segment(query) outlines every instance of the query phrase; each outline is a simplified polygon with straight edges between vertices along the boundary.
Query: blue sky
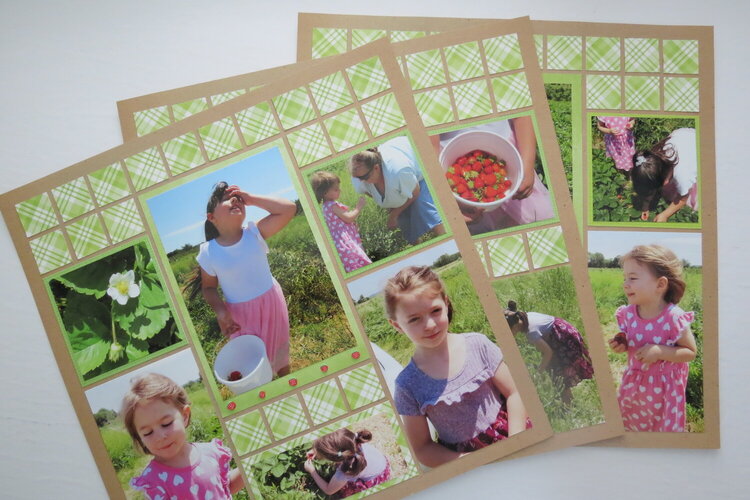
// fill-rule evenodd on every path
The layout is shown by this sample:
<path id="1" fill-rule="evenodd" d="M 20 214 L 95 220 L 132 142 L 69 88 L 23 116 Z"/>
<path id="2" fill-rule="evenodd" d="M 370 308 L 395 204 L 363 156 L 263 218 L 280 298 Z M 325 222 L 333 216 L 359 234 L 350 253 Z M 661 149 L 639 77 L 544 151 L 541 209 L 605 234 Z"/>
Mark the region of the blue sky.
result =
<path id="1" fill-rule="evenodd" d="M 681 259 L 687 260 L 691 265 L 702 265 L 701 233 L 660 232 L 650 231 L 588 231 L 588 252 L 593 253 L 601 253 L 607 258 L 612 258 L 626 253 L 636 245 L 649 244 L 658 244 L 669 248 Z"/>
<path id="2" fill-rule="evenodd" d="M 86 394 L 92 414 L 103 408 L 111 409 L 119 413 L 122 399 L 130 387 L 130 381 L 139 375 L 152 372 L 167 376 L 181 386 L 200 377 L 199 370 L 190 349 L 185 349 L 176 354 L 172 355 L 116 378 L 108 382 L 88 390 Z"/>
<path id="3" fill-rule="evenodd" d="M 397 273 L 401 268 L 413 265 L 430 265 L 440 256 L 444 254 L 453 254 L 459 252 L 453 239 L 449 241 L 421 252 L 412 255 L 393 264 L 380 269 L 366 276 L 348 284 L 348 288 L 352 297 L 356 301 L 362 295 L 369 297 L 381 291 L 386 281 Z"/>
<path id="4" fill-rule="evenodd" d="M 200 177 L 149 199 L 147 203 L 166 253 L 187 244 L 195 245 L 205 241 L 203 228 L 206 214 L 206 205 L 215 184 L 223 180 L 231 185 L 235 184 L 244 190 L 251 193 L 282 197 L 293 201 L 298 198 L 281 155 L 278 148 L 272 148 Z M 254 207 L 247 207 L 247 219 L 258 220 L 267 215 L 267 211 Z"/>

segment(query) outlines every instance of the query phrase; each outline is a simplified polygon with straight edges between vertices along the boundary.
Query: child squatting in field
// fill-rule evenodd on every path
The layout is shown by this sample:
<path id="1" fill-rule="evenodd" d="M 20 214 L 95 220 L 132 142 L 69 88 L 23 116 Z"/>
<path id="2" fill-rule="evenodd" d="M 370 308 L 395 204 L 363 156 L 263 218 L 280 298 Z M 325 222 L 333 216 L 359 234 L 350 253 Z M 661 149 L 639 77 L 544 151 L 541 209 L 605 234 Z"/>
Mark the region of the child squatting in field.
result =
<path id="1" fill-rule="evenodd" d="M 130 389 L 124 397 L 120 414 L 136 448 L 154 457 L 140 475 L 131 479 L 130 486 L 141 491 L 151 500 L 159 498 L 212 498 L 216 500 L 231 500 L 232 495 L 243 488 L 244 482 L 238 469 L 230 470 L 231 453 L 218 438 L 208 443 L 190 443 L 187 439 L 187 428 L 190 422 L 190 403 L 184 389 L 164 375 L 149 373 L 133 381 Z"/>
<path id="2" fill-rule="evenodd" d="M 384 290 L 386 314 L 392 326 L 409 337 L 416 348 L 412 359 L 397 377 L 394 398 L 397 410 L 402 415 L 406 433 L 419 461 L 428 467 L 435 467 L 522 431 L 531 425 L 519 393 L 499 348 L 480 333 L 453 334 L 447 331 L 454 311 L 444 285 L 435 272 L 428 267 L 411 266 L 401 270 L 387 282 Z M 428 424 L 428 418 L 438 433 L 438 442 L 433 441 Z"/>

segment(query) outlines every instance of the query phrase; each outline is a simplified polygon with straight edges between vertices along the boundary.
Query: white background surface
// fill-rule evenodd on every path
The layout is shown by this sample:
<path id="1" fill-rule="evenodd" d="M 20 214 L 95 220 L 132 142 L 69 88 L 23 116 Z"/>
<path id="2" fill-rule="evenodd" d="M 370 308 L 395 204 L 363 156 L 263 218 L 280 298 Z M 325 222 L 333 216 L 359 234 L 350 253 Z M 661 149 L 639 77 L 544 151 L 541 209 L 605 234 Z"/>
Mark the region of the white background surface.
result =
<path id="1" fill-rule="evenodd" d="M 624 2 L 528 0 L 517 2 L 492 0 L 468 2 L 383 0 L 376 1 L 258 1 L 132 0 L 119 2 L 72 0 L 57 2 L 0 0 L 0 192 L 8 191 L 122 143 L 114 101 L 296 61 L 296 18 L 298 11 L 351 14 L 508 18 L 526 15 L 546 20 L 664 24 L 707 24 L 715 26 L 716 64 L 717 170 L 719 198 L 722 450 L 657 450 L 578 448 L 483 467 L 417 494 L 413 498 L 539 498 L 748 498 L 749 481 L 747 364 L 750 353 L 746 315 L 750 274 L 748 270 L 747 145 L 748 3 L 725 0 L 665 2 L 634 0 Z M 0 332 L 0 376 L 3 392 L 0 408 L 0 498 L 100 499 L 107 495 L 56 366 L 29 289 L 4 223 L 0 223 Z"/>

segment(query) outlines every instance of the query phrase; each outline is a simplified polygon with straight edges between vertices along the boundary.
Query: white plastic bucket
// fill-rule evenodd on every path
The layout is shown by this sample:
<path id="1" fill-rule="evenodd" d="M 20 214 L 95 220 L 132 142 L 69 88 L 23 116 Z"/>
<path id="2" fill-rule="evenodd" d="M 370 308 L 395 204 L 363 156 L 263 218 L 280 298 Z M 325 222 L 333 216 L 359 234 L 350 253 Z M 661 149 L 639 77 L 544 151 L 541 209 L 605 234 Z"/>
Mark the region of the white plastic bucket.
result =
<path id="1" fill-rule="evenodd" d="M 463 198 L 454 192 L 453 194 L 459 204 L 475 208 L 479 208 L 489 211 L 495 210 L 503 203 L 513 197 L 523 179 L 523 166 L 520 154 L 514 145 L 502 136 L 486 130 L 471 130 L 458 135 L 450 140 L 442 150 L 439 157 L 442 168 L 445 172 L 460 157 L 478 149 L 493 155 L 505 162 L 506 176 L 512 183 L 502 199 L 487 203 L 470 201 Z"/>
<path id="2" fill-rule="evenodd" d="M 246 392 L 271 381 L 273 377 L 273 372 L 267 356 L 264 342 L 258 337 L 254 335 L 242 335 L 232 339 L 224 345 L 217 355 L 214 365 L 214 372 L 218 381 L 226 386 L 236 395 Z M 227 379 L 233 371 L 239 371 L 242 376 L 239 380 L 232 381 Z"/>

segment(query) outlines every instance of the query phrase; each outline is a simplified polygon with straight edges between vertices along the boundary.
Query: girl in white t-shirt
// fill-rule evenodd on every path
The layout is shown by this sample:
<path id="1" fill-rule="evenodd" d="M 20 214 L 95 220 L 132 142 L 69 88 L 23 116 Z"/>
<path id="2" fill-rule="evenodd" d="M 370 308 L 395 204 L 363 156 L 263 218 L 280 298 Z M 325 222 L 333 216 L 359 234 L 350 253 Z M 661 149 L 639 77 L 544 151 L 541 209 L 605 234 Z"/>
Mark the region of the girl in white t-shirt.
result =
<path id="1" fill-rule="evenodd" d="M 207 219 L 204 226 L 206 242 L 202 243 L 196 258 L 200 266 L 186 287 L 192 300 L 200 291 L 215 313 L 221 332 L 230 338 L 242 335 L 257 335 L 265 344 L 266 352 L 275 374 L 282 376 L 289 373 L 289 322 L 287 306 L 280 286 L 271 273 L 267 257 L 268 249 L 265 240 L 278 232 L 286 226 L 296 213 L 296 205 L 287 199 L 251 194 L 223 181 L 216 184 L 207 205 Z M 249 221 L 245 223 L 246 207 L 252 204 L 270 213 L 257 222 Z M 219 293 L 219 286 L 224 296 L 224 300 Z"/>
<path id="2" fill-rule="evenodd" d="M 633 168 L 631 172 L 634 189 L 642 201 L 642 212 L 641 219 L 645 221 L 649 219 L 649 208 L 655 195 L 659 192 L 670 205 L 663 211 L 654 217 L 654 222 L 667 222 L 670 217 L 687 205 L 694 211 L 698 210 L 697 189 L 698 164 L 695 128 L 681 128 L 675 130 L 666 138 L 655 145 L 651 149 L 638 152 L 633 158 Z"/>

